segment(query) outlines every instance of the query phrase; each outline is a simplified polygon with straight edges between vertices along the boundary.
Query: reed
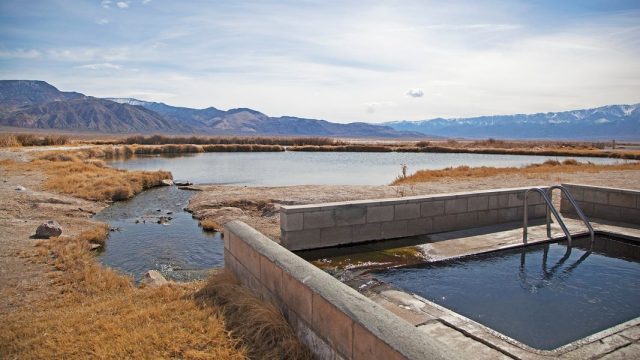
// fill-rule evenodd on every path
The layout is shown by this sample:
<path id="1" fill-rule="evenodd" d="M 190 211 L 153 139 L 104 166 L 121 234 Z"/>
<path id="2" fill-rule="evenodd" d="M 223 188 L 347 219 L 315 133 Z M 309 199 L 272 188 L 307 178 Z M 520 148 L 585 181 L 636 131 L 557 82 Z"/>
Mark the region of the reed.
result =
<path id="1" fill-rule="evenodd" d="M 338 145 L 344 143 L 334 139 L 323 137 L 200 137 L 194 136 L 188 137 L 170 136 L 154 135 L 152 136 L 133 136 L 123 139 L 122 144 L 155 145 L 178 144 L 211 145 L 238 145 L 242 144 L 265 145 L 297 146 L 304 145 Z"/>
<path id="2" fill-rule="evenodd" d="M 31 134 L 0 134 L 0 147 L 9 147 L 32 146 L 43 146 L 62 145 L 66 145 L 70 143 L 70 137 L 65 135 L 48 135 L 42 136 Z"/>

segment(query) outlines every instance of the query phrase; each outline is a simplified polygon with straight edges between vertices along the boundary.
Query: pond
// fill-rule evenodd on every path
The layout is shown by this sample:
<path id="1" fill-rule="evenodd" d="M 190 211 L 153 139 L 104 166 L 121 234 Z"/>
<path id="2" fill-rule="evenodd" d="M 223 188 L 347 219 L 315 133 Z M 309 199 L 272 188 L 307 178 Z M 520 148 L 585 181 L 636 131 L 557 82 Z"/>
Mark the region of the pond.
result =
<path id="1" fill-rule="evenodd" d="M 562 161 L 568 157 L 479 154 L 439 153 L 364 153 L 342 152 L 288 152 L 258 153 L 213 153 L 191 154 L 167 157 L 155 156 L 136 157 L 128 160 L 120 160 L 109 162 L 111 166 L 133 170 L 170 170 L 176 179 L 186 179 L 196 183 L 207 183 L 255 186 L 322 185 L 382 185 L 391 183 L 400 173 L 400 164 L 407 164 L 409 173 L 422 169 L 439 169 L 459 165 L 506 167 L 527 165 L 534 163 L 541 163 L 549 159 Z M 598 164 L 609 164 L 622 161 L 618 159 L 600 158 L 578 158 L 580 162 L 592 162 Z"/>
<path id="2" fill-rule="evenodd" d="M 421 169 L 435 169 L 461 165 L 506 167 L 538 163 L 550 159 L 562 161 L 565 157 L 467 154 L 385 153 L 330 153 L 278 152 L 274 153 L 215 153 L 191 154 L 167 157 L 149 156 L 109 162 L 111 166 L 133 170 L 170 170 L 176 179 L 184 179 L 197 183 L 231 184 L 251 186 L 280 186 L 309 184 L 380 185 L 389 184 L 400 172 L 400 163 L 408 164 L 409 172 Z M 206 276 L 202 269 L 223 266 L 223 245 L 221 234 L 204 232 L 190 214 L 183 211 L 194 192 L 181 190 L 174 187 L 163 187 L 146 191 L 129 201 L 117 202 L 96 215 L 97 220 L 107 222 L 116 230 L 111 232 L 106 247 L 99 257 L 103 264 L 131 275 L 138 281 L 147 270 L 156 269 L 171 278 L 187 280 Z M 585 158 L 580 161 L 591 161 L 595 163 L 613 163 L 617 160 L 602 158 Z"/>

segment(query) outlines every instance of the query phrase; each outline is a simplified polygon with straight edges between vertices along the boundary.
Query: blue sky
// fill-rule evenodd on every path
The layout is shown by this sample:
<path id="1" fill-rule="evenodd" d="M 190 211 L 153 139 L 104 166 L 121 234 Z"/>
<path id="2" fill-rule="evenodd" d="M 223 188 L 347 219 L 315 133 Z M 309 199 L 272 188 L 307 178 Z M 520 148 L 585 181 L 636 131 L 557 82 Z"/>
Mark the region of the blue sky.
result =
<path id="1" fill-rule="evenodd" d="M 48 81 L 60 89 L 98 96 L 130 97 L 188 107 L 250 107 L 272 115 L 293 115 L 341 122 L 402 120 L 567 110 L 611 104 L 640 102 L 640 6 L 637 1 L 196 1 L 142 0 L 119 1 L 0 1 L 0 79 L 38 79 Z"/>

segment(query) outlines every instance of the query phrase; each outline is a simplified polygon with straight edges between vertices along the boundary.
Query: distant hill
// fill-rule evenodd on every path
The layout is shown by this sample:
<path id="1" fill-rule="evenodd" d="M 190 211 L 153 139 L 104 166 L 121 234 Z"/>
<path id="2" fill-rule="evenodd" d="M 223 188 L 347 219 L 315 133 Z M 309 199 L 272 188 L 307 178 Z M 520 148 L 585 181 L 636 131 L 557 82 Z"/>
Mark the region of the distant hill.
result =
<path id="1" fill-rule="evenodd" d="M 128 98 L 107 98 L 111 101 L 143 107 L 156 112 L 167 118 L 177 121 L 199 131 L 211 134 L 244 135 L 269 135 L 354 137 L 397 138 L 406 137 L 423 138 L 423 134 L 414 132 L 398 131 L 390 127 L 363 123 L 357 123 L 341 124 L 329 122 L 325 120 L 309 119 L 288 116 L 280 117 L 270 117 L 258 111 L 247 108 L 238 108 L 225 111 L 211 107 L 203 109 L 196 109 L 170 106 L 163 103 L 149 102 Z"/>
<path id="2" fill-rule="evenodd" d="M 140 132 L 181 133 L 192 132 L 191 128 L 173 120 L 167 119 L 154 112 L 141 107 L 121 104 L 106 100 L 87 96 L 74 92 L 62 92 L 48 83 L 41 81 L 13 80 L 0 81 L 0 125 L 27 128 L 72 130 L 77 131 L 93 131 L 111 133 L 136 133 Z"/>
<path id="3" fill-rule="evenodd" d="M 477 138 L 545 139 L 602 139 L 621 139 L 636 140 L 640 139 L 640 104 L 632 105 L 611 105 L 591 109 L 530 114 L 487 116 L 469 118 L 449 119 L 440 118 L 420 121 L 396 121 L 384 124 L 402 131 L 414 131 L 446 137 Z"/>

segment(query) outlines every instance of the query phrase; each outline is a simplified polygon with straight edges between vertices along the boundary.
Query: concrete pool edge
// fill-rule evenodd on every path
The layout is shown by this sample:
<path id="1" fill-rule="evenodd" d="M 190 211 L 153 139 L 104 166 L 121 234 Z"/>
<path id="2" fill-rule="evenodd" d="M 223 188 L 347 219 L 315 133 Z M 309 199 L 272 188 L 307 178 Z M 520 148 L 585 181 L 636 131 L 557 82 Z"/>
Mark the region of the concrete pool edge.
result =
<path id="1" fill-rule="evenodd" d="M 581 359 L 587 357 L 602 356 L 633 344 L 637 344 L 640 336 L 640 317 L 634 318 L 550 350 L 537 349 L 443 306 L 421 296 L 375 278 L 375 270 L 370 274 L 375 280 L 375 285 L 366 290 L 369 298 L 383 297 L 399 306 L 405 305 L 410 302 L 409 298 L 414 298 L 423 303 L 418 310 L 432 317 L 430 323 L 439 322 L 464 334 L 468 337 L 506 355 L 520 359 L 538 358 L 543 359 L 560 357 L 570 359 Z M 563 237 L 555 237 L 549 240 L 541 240 L 526 244 L 511 245 L 499 248 L 440 259 L 433 262 L 464 259 L 471 256 L 482 255 L 558 242 L 567 239 Z M 640 245 L 639 231 L 635 233 L 636 237 L 618 234 L 609 230 L 603 230 L 604 225 L 597 225 L 596 234 L 601 235 L 615 237 L 623 241 Z M 587 232 L 571 234 L 577 236 L 588 236 Z M 628 333 L 637 334 L 636 337 L 629 337 Z M 420 328 L 425 324 L 415 325 Z M 391 297 L 387 293 L 394 293 Z"/>
<path id="2" fill-rule="evenodd" d="M 321 204 L 283 206 L 280 213 L 281 239 L 282 245 L 291 251 L 358 243 L 386 239 L 428 234 L 511 222 L 521 220 L 523 215 L 524 195 L 528 187 L 466 192 L 382 199 L 351 201 Z M 529 195 L 529 214 L 532 219 L 544 217 L 547 211 L 542 198 L 537 192 Z M 546 185 L 537 187 L 547 189 Z"/>
<path id="3" fill-rule="evenodd" d="M 225 269 L 235 274 L 238 279 L 257 296 L 279 308 L 298 336 L 318 358 L 372 359 L 381 356 L 386 359 L 432 359 L 460 358 L 460 354 L 449 348 L 444 344 L 432 339 L 389 311 L 271 240 L 243 222 L 233 221 L 225 224 Z"/>

